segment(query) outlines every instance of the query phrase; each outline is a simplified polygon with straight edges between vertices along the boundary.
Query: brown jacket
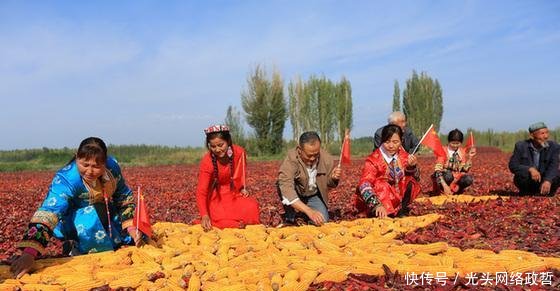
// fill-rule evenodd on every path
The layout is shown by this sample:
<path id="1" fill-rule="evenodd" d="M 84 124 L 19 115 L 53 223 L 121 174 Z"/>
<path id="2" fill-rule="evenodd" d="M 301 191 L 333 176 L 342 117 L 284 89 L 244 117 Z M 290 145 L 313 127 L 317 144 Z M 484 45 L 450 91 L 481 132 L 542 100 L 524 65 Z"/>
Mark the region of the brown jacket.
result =
<path id="1" fill-rule="evenodd" d="M 305 196 L 307 186 L 309 179 L 306 164 L 302 161 L 297 152 L 297 148 L 289 150 L 287 156 L 281 165 L 277 182 L 281 196 L 285 197 L 290 201 L 292 201 L 300 196 Z M 334 162 L 332 156 L 321 148 L 318 162 L 316 182 L 318 190 L 319 190 L 326 205 L 328 208 L 328 193 L 330 189 L 336 187 L 339 181 L 331 178 L 332 171 L 334 168 Z"/>

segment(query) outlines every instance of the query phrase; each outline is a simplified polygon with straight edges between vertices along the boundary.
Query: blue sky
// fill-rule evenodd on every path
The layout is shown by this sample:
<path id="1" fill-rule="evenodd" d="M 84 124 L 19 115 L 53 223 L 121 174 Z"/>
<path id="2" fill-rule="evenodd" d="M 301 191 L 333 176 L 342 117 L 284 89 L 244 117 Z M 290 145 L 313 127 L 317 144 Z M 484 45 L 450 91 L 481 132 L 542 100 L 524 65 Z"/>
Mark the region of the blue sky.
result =
<path id="1" fill-rule="evenodd" d="M 378 127 L 384 124 L 391 109 L 394 80 L 398 80 L 402 87 L 413 69 L 426 72 L 442 84 L 444 99 L 443 133 L 455 127 L 502 130 L 523 130 L 531 123 L 542 120 L 552 128 L 560 126 L 560 1 L 128 1 L 3 1 L 0 6 L 0 149 L 76 146 L 84 138 L 91 135 L 103 137 L 110 144 L 202 145 L 206 126 L 223 120 L 228 105 L 240 106 L 240 94 L 245 89 L 248 74 L 255 64 L 264 64 L 270 69 L 277 67 L 286 84 L 298 75 L 306 78 L 311 74 L 323 74 L 334 81 L 346 76 L 352 84 L 354 107 L 354 137 L 370 135 Z M 292 137 L 288 120 L 285 138 Z"/>

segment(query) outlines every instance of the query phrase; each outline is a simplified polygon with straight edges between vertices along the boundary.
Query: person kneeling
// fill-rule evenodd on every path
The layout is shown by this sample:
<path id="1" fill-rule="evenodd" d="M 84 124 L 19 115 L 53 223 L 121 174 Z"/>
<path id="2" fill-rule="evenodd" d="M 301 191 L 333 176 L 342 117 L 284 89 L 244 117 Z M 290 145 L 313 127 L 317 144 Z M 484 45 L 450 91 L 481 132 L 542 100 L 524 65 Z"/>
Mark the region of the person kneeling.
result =
<path id="1" fill-rule="evenodd" d="M 472 147 L 468 151 L 461 146 L 463 142 L 463 134 L 459 129 L 454 129 L 448 133 L 448 144 L 446 150 L 446 157 L 438 157 L 435 167 L 435 171 L 432 176 L 433 190 L 433 195 L 439 195 L 442 193 L 446 195 L 459 194 L 463 193 L 465 189 L 473 184 L 473 179 L 472 175 L 468 174 L 472 166 L 472 159 L 476 154 L 476 148 Z"/>
<path id="2" fill-rule="evenodd" d="M 321 140 L 316 132 L 305 132 L 300 136 L 298 146 L 294 149 L 290 150 L 287 155 L 280 168 L 277 182 L 278 194 L 284 207 L 284 224 L 296 224 L 296 211 L 305 214 L 312 223 L 316 225 L 321 225 L 329 220 L 328 209 L 328 194 L 329 190 L 337 186 L 339 181 L 341 170 L 339 167 L 334 167 L 334 162 L 332 157 L 325 151 L 321 149 Z"/>
<path id="3" fill-rule="evenodd" d="M 401 128 L 395 125 L 387 125 L 382 130 L 382 145 L 367 157 L 358 186 L 355 205 L 361 215 L 374 216 L 381 218 L 408 215 L 409 209 L 409 205 L 418 195 L 421 189 L 418 182 L 419 178 L 419 171 L 417 167 L 417 158 L 413 155 L 408 154 L 401 146 L 403 132 Z"/>

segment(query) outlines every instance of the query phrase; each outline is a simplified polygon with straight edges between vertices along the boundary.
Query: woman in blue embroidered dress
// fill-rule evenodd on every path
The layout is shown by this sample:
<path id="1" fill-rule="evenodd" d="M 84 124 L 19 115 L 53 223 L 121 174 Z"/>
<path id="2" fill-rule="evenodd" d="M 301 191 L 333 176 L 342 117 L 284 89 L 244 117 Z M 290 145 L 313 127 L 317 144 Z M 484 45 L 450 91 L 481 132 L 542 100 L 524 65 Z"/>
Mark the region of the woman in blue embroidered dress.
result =
<path id="1" fill-rule="evenodd" d="M 11 269 L 14 275 L 18 278 L 29 272 L 36 257 L 44 252 L 50 237 L 53 236 L 63 241 L 63 251 L 65 255 L 74 255 L 113 250 L 124 244 L 134 244 L 139 245 L 141 241 L 140 236 L 136 237 L 136 229 L 133 225 L 133 218 L 135 206 L 132 192 L 126 184 L 117 161 L 113 157 L 107 156 L 107 147 L 101 139 L 94 137 L 89 137 L 82 141 L 74 158 L 63 168 L 58 171 L 53 179 L 47 195 L 42 204 L 32 217 L 27 230 L 18 246 L 23 251 L 21 256 L 12 263 Z"/>

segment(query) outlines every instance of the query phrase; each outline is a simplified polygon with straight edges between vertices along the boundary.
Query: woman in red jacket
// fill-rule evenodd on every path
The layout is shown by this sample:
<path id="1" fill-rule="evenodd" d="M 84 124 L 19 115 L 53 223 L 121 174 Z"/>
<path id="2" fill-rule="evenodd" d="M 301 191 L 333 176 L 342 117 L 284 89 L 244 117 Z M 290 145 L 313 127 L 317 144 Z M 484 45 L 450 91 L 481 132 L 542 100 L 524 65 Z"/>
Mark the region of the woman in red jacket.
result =
<path id="1" fill-rule="evenodd" d="M 232 139 L 228 127 L 224 125 L 214 125 L 204 130 L 206 137 L 206 145 L 209 151 L 204 156 L 201 161 L 196 196 L 198 209 L 201 216 L 201 224 L 204 230 L 210 230 L 214 226 L 218 228 L 241 228 L 248 224 L 259 224 L 259 209 L 257 201 L 249 196 L 245 183 L 246 161 L 246 154 L 243 148 L 232 143 Z"/>
<path id="2" fill-rule="evenodd" d="M 393 125 L 387 125 L 382 130 L 381 138 L 382 143 L 380 147 L 373 152 L 366 160 L 358 187 L 356 203 L 356 207 L 361 213 L 369 216 L 373 215 L 382 218 L 389 216 L 400 216 L 408 214 L 408 204 L 417 197 L 421 189 L 418 182 L 419 176 L 416 157 L 407 153 L 401 146 L 403 132 L 400 127 Z"/>

